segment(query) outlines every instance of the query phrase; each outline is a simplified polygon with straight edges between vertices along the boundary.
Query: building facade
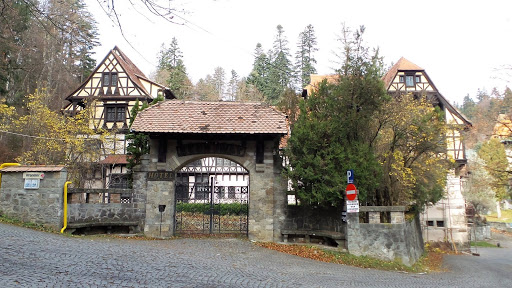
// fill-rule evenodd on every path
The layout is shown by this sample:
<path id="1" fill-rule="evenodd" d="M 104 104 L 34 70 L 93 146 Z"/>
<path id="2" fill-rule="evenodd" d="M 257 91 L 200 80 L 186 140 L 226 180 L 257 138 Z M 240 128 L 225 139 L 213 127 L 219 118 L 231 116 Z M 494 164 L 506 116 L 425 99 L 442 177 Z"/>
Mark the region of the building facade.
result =
<path id="1" fill-rule="evenodd" d="M 66 114 L 72 116 L 86 107 L 90 108 L 91 114 L 90 127 L 97 131 L 104 130 L 109 131 L 109 136 L 99 148 L 101 152 L 101 158 L 97 166 L 91 172 L 87 188 L 106 188 L 126 185 L 127 161 L 126 157 L 128 142 L 126 135 L 129 131 L 130 114 L 133 107 L 138 100 L 140 104 L 151 102 L 160 95 L 167 99 L 175 98 L 170 90 L 163 86 L 148 79 L 126 55 L 116 46 L 106 56 L 97 66 L 88 78 L 74 91 L 65 98 L 70 103 L 62 110 Z"/>
<path id="2" fill-rule="evenodd" d="M 457 164 L 456 168 L 451 170 L 447 175 L 446 192 L 445 197 L 437 203 L 426 207 L 420 218 L 423 232 L 424 241 L 449 241 L 453 243 L 466 243 L 468 239 L 468 232 L 465 200 L 462 194 L 467 172 L 467 161 L 464 142 L 462 137 L 463 131 L 469 129 L 472 124 L 452 105 L 443 96 L 436 87 L 424 69 L 402 57 L 383 77 L 386 89 L 390 95 L 394 95 L 411 93 L 420 97 L 426 97 L 434 106 L 438 106 L 444 113 L 448 128 L 446 136 L 446 153 L 449 159 L 453 159 Z"/>

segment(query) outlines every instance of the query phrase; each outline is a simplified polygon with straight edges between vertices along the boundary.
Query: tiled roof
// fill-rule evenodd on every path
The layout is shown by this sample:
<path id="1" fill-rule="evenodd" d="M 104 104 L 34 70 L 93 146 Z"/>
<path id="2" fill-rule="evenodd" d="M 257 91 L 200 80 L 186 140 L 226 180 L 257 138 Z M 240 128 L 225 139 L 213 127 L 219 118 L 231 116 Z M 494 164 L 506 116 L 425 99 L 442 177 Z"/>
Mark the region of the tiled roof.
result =
<path id="1" fill-rule="evenodd" d="M 123 154 L 119 154 L 117 155 L 109 155 L 104 159 L 99 162 L 99 163 L 104 164 L 128 164 L 127 155 Z"/>
<path id="2" fill-rule="evenodd" d="M 34 165 L 32 166 L 9 166 L 4 168 L 0 170 L 0 172 L 51 172 L 57 172 L 61 171 L 65 169 L 65 166 L 57 165 Z"/>
<path id="3" fill-rule="evenodd" d="M 227 102 L 205 102 L 174 100 L 168 100 L 157 104 L 141 112 L 136 118 L 131 128 L 135 132 L 162 133 L 187 133 L 210 134 L 220 133 L 227 134 L 287 134 L 286 115 L 265 104 L 252 102 L 253 103 Z"/>
<path id="4" fill-rule="evenodd" d="M 396 64 L 393 65 L 384 76 L 382 79 L 384 81 L 386 89 L 388 89 L 391 83 L 395 77 L 398 71 L 424 71 L 424 69 L 413 63 L 403 57 L 401 57 Z"/>
<path id="5" fill-rule="evenodd" d="M 165 87 L 161 85 L 148 79 L 144 74 L 125 54 L 116 46 L 111 50 L 112 55 L 115 57 L 130 79 L 141 89 L 148 95 L 150 94 L 140 80 L 143 79 L 154 84 L 155 85 L 163 88 Z"/>

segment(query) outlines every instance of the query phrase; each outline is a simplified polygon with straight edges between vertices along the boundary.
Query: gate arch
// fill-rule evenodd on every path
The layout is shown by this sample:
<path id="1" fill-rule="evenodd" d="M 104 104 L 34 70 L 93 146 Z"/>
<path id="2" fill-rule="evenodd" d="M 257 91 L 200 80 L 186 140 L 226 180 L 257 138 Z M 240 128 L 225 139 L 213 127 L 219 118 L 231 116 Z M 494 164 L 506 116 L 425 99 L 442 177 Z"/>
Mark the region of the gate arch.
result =
<path id="1" fill-rule="evenodd" d="M 218 156 L 209 156 L 190 161 L 176 172 L 175 188 L 174 219 L 174 234 L 231 234 L 248 235 L 249 187 L 250 178 L 248 170 L 238 163 L 230 159 Z"/>

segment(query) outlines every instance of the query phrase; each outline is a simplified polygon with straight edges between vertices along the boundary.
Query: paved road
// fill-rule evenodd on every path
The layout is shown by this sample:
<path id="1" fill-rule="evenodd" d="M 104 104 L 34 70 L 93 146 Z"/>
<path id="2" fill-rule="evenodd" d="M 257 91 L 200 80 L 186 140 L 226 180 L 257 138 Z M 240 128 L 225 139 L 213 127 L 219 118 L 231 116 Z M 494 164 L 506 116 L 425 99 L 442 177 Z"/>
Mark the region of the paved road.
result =
<path id="1" fill-rule="evenodd" d="M 512 245 L 501 245 L 509 247 L 500 249 L 495 248 L 479 249 L 480 257 L 470 256 L 448 256 L 445 262 L 452 272 L 424 275 L 380 271 L 314 261 L 265 249 L 246 241 L 235 239 L 187 239 L 152 241 L 102 238 L 78 238 L 46 233 L 8 225 L 0 224 L 0 287 L 512 287 Z"/>

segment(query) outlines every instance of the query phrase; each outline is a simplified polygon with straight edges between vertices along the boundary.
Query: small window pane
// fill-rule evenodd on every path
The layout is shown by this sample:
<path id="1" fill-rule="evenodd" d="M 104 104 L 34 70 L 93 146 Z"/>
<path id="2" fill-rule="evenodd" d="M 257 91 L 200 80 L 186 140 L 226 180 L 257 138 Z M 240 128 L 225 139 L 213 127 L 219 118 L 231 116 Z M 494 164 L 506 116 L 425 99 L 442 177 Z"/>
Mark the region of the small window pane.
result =
<path id="1" fill-rule="evenodd" d="M 404 76 L 399 76 L 399 82 L 402 83 L 404 82 Z"/>
<path id="2" fill-rule="evenodd" d="M 109 73 L 103 73 L 102 86 L 110 86 L 110 77 Z"/>
<path id="3" fill-rule="evenodd" d="M 416 75 L 415 78 L 415 82 L 417 83 L 421 83 L 421 76 L 420 75 Z"/>
<path id="4" fill-rule="evenodd" d="M 112 73 L 111 75 L 111 79 L 110 86 L 117 86 L 118 76 L 117 78 L 118 74 L 116 73 Z"/>
<path id="5" fill-rule="evenodd" d="M 116 120 L 119 121 L 124 121 L 125 119 L 125 108 L 123 107 L 117 107 L 117 115 Z"/>
<path id="6" fill-rule="evenodd" d="M 107 111 L 106 118 L 107 121 L 115 121 L 116 113 L 115 107 L 107 107 Z"/>
<path id="7" fill-rule="evenodd" d="M 413 76 L 406 76 L 406 86 L 414 86 Z"/>

